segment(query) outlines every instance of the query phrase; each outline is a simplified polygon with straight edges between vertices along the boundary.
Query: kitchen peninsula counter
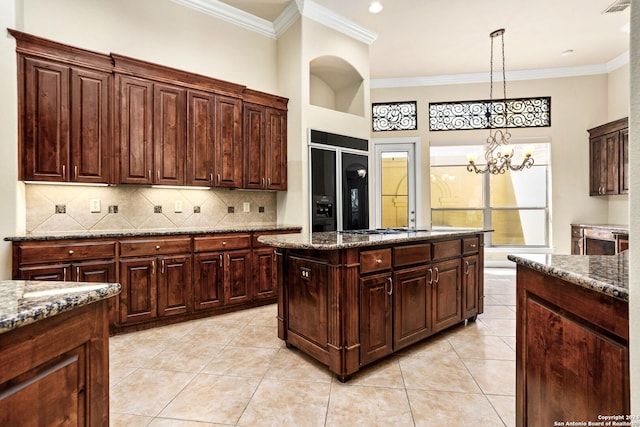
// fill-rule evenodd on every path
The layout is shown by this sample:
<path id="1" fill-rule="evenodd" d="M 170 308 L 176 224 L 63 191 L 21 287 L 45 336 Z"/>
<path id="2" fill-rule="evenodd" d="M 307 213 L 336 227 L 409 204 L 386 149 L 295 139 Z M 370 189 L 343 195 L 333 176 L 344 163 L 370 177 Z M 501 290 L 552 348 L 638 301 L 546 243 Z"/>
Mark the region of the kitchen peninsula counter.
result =
<path id="1" fill-rule="evenodd" d="M 516 426 L 547 426 L 559 422 L 573 421 L 586 423 L 599 421 L 602 415 L 622 416 L 621 420 L 629 420 L 630 403 L 629 392 L 629 288 L 628 273 L 629 257 L 627 250 L 617 255 L 545 255 L 510 255 L 509 259 L 517 263 L 516 382 Z"/>
<path id="2" fill-rule="evenodd" d="M 0 281 L 0 425 L 65 425 L 108 426 L 109 414 L 108 314 L 107 300 L 122 291 L 119 283 L 46 282 L 17 280 L 13 281 Z"/>
<path id="3" fill-rule="evenodd" d="M 346 381 L 362 367 L 465 320 L 475 320 L 477 315 L 483 312 L 483 291 L 484 233 L 492 230 L 472 229 L 449 229 L 436 231 L 410 230 L 388 232 L 384 230 L 363 234 L 348 232 L 326 232 L 306 234 L 262 236 L 257 241 L 276 248 L 278 275 L 278 336 L 290 347 L 295 347 L 324 364 L 342 381 Z"/>

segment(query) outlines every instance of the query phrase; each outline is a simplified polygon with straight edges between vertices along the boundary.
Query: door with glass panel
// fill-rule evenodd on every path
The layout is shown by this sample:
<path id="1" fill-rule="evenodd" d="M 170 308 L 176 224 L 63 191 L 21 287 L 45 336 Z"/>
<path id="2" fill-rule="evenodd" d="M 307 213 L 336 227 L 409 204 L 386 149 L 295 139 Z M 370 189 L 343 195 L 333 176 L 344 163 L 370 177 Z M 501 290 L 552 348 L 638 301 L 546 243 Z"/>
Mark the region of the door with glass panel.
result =
<path id="1" fill-rule="evenodd" d="M 414 144 L 375 144 L 376 175 L 378 179 L 376 185 L 376 226 L 380 228 L 416 227 L 415 148 Z"/>

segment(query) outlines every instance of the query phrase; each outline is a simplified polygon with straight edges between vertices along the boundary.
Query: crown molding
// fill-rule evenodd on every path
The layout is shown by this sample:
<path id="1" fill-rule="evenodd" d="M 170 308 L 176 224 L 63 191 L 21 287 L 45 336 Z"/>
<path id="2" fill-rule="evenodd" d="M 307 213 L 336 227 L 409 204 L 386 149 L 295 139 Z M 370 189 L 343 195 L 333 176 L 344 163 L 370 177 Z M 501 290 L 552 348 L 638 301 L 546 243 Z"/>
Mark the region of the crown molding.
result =
<path id="1" fill-rule="evenodd" d="M 377 34 L 316 3 L 311 0 L 296 0 L 291 2 L 280 15 L 275 19 L 273 23 L 241 10 L 228 5 L 218 0 L 171 0 L 181 5 L 215 17 L 274 39 L 286 31 L 299 17 L 303 16 L 344 34 L 367 44 L 371 44 L 377 38 Z"/>
<path id="2" fill-rule="evenodd" d="M 276 38 L 276 34 L 273 23 L 241 10 L 228 5 L 217 0 L 171 0 L 174 2 L 181 5 L 215 17 L 241 27 L 261 34 L 271 38 Z"/>
<path id="3" fill-rule="evenodd" d="M 516 81 L 583 76 L 602 74 L 607 74 L 616 69 L 628 63 L 629 59 L 629 53 L 627 52 L 604 64 L 600 64 L 575 67 L 564 67 L 526 70 L 506 71 L 506 77 L 507 81 Z M 371 79 L 370 84 L 371 89 L 410 87 L 451 85 L 479 83 L 488 83 L 490 80 L 489 72 L 477 73 L 442 75 L 416 77 Z M 501 76 L 494 77 L 494 80 L 501 81 Z"/>

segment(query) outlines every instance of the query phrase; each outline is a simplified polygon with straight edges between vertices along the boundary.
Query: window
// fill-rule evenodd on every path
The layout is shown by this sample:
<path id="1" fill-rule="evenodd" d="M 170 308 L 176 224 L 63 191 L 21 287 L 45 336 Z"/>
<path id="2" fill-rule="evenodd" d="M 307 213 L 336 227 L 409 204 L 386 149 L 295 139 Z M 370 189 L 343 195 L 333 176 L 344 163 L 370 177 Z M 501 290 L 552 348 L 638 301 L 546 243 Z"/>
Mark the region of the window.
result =
<path id="1" fill-rule="evenodd" d="M 549 242 L 549 143 L 526 144 L 526 149 L 533 150 L 534 165 L 529 169 L 516 172 L 508 172 L 502 175 L 478 174 L 466 170 L 468 154 L 473 154 L 479 159 L 483 159 L 484 145 L 466 146 L 431 147 L 431 169 L 430 174 L 431 192 L 432 226 L 435 230 L 440 227 L 456 227 L 491 228 L 495 231 L 487 235 L 486 246 L 547 247 Z M 525 150 L 525 145 L 512 143 L 516 152 L 516 157 Z"/>

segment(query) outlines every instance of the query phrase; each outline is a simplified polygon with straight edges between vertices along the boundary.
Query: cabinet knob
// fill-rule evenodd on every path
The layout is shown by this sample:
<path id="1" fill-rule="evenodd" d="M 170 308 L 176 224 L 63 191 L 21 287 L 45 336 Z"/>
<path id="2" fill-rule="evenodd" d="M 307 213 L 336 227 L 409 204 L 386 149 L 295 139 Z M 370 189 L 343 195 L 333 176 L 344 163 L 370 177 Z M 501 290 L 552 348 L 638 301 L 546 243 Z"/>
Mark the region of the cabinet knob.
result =
<path id="1" fill-rule="evenodd" d="M 69 250 L 68 253 L 69 255 L 73 255 L 74 253 L 74 251 L 73 250 Z"/>
<path id="2" fill-rule="evenodd" d="M 382 262 L 382 260 L 380 259 L 376 259 L 376 263 L 379 264 L 383 263 Z"/>
<path id="3" fill-rule="evenodd" d="M 160 245 L 156 245 L 155 249 L 158 250 L 162 247 Z"/>
<path id="4" fill-rule="evenodd" d="M 222 243 L 223 247 L 225 245 L 227 245 L 227 243 L 228 242 L 224 241 Z"/>

